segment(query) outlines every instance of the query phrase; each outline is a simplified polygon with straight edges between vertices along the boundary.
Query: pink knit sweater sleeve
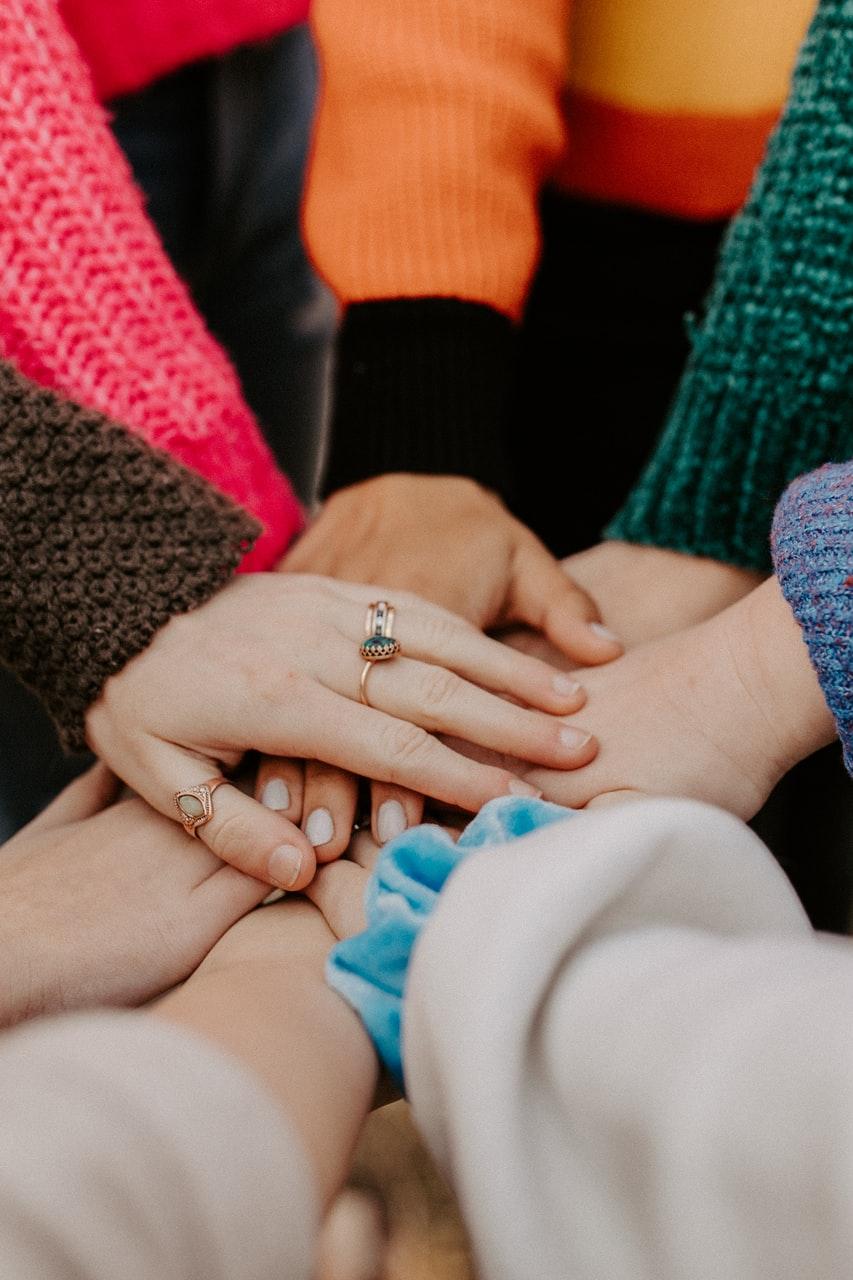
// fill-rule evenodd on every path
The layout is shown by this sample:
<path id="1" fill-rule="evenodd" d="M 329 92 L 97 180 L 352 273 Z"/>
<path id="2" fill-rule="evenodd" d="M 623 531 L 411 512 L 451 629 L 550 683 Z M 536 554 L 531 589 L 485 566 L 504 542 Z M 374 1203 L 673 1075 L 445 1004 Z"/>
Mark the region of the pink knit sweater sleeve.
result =
<path id="1" fill-rule="evenodd" d="M 285 477 L 280 473 L 243 397 L 232 365 L 207 330 L 165 254 L 93 90 L 88 69 L 59 16 L 55 0 L 3 0 L 0 9 L 0 354 L 36 381 L 103 412 L 207 478 L 260 519 L 266 530 L 243 568 L 269 568 L 301 525 L 301 511 Z"/>

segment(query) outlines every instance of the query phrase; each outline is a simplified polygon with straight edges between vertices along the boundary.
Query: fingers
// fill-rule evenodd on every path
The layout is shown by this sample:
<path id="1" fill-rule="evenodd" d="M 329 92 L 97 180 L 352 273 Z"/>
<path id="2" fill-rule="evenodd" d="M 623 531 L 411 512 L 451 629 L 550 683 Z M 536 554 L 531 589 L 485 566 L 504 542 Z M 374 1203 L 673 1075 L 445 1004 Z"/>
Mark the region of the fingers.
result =
<path id="1" fill-rule="evenodd" d="M 510 754 L 518 759 L 563 769 L 573 769 L 588 763 L 596 754 L 596 744 L 589 733 L 554 716 L 517 706 L 469 682 L 448 669 L 398 657 L 389 662 L 375 664 L 369 675 L 368 692 L 371 706 L 435 733 L 449 734 L 475 744 Z"/>
<path id="2" fill-rule="evenodd" d="M 348 858 L 368 873 L 372 872 L 381 849 L 369 830 L 363 829 L 354 833 L 348 852 Z"/>
<path id="3" fill-rule="evenodd" d="M 212 797 L 212 817 L 197 829 L 197 835 L 217 857 L 245 874 L 274 887 L 292 891 L 301 890 L 310 881 L 315 869 L 314 851 L 303 832 L 279 812 L 268 808 L 231 785 L 218 787 Z M 218 772 L 217 765 L 171 744 L 160 741 L 149 749 L 145 798 L 168 817 L 178 818 L 173 796 L 178 787 L 193 787 L 209 781 Z"/>
<path id="4" fill-rule="evenodd" d="M 351 769 L 362 776 L 405 787 L 470 812 L 476 812 L 490 799 L 506 794 L 539 795 L 538 791 L 508 770 L 467 759 L 447 747 L 420 727 L 351 701 L 319 686 L 312 689 L 310 720 L 303 724 L 304 744 L 300 754 Z"/>
<path id="5" fill-rule="evenodd" d="M 363 931 L 366 925 L 363 901 L 368 874 L 363 868 L 345 858 L 328 865 L 320 867 L 311 883 L 305 890 L 306 896 L 319 908 L 331 930 L 338 939 L 347 938 Z"/>
<path id="6" fill-rule="evenodd" d="M 341 856 L 349 844 L 355 819 L 359 783 L 355 776 L 339 768 L 317 761 L 308 761 L 305 766 L 305 781 L 303 805 L 302 829 L 313 847 L 318 864 L 328 862 Z"/>
<path id="7" fill-rule="evenodd" d="M 601 624 L 597 607 L 591 597 L 568 576 L 563 568 L 536 538 L 526 539 L 516 554 L 511 599 L 512 620 L 525 622 L 545 634 L 552 643 L 579 665 L 594 665 L 609 661 L 621 654 L 624 649 L 617 636 Z"/>
<path id="8" fill-rule="evenodd" d="M 120 785 L 119 781 L 105 764 L 98 762 L 66 787 L 29 825 L 29 831 L 46 830 L 86 819 L 106 808 L 116 797 Z"/>
<path id="9" fill-rule="evenodd" d="M 384 1273 L 385 1235 L 381 1207 L 373 1198 L 359 1191 L 344 1189 L 332 1204 L 321 1228 L 318 1242 L 315 1280 L 379 1280 Z"/>
<path id="10" fill-rule="evenodd" d="M 261 758 L 256 777 L 254 792 L 256 799 L 267 808 L 279 813 L 293 823 L 298 824 L 301 820 L 303 808 L 304 765 L 301 760 L 265 756 Z"/>
<path id="11" fill-rule="evenodd" d="M 194 892 L 193 901 L 199 908 L 193 912 L 193 919 L 207 937 L 215 930 L 220 930 L 220 936 L 235 923 L 258 905 L 267 896 L 269 887 L 267 883 L 248 876 L 226 864 L 218 867 Z"/>
<path id="12" fill-rule="evenodd" d="M 602 793 L 590 800 L 586 806 L 587 809 L 599 808 L 640 801 L 648 798 L 648 794 L 635 789 L 620 789 Z"/>
<path id="13" fill-rule="evenodd" d="M 418 825 L 422 818 L 424 803 L 422 794 L 383 783 L 373 783 L 371 789 L 371 829 L 375 840 L 381 847 L 410 827 Z"/>
<path id="14" fill-rule="evenodd" d="M 513 697 L 527 704 L 555 714 L 574 714 L 586 701 L 583 689 L 574 676 L 556 670 L 541 659 L 513 651 L 455 615 L 411 596 L 394 593 L 397 599 L 395 633 L 401 644 L 403 654 L 408 657 L 447 668 L 485 688 Z M 351 651 L 356 653 L 362 636 L 355 630 L 348 641 L 356 647 Z M 353 696 L 352 688 L 339 688 L 339 692 Z M 342 590 L 356 590 L 346 584 L 334 584 Z"/>

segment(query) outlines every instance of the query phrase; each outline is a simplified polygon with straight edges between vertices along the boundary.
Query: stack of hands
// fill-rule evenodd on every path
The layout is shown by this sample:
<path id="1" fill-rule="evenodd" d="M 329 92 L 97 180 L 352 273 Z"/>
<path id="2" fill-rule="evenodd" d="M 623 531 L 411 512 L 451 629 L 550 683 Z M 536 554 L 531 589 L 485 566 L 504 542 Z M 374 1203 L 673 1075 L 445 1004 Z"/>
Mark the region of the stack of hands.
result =
<path id="1" fill-rule="evenodd" d="M 143 653 L 109 681 L 87 718 L 88 741 L 103 763 L 4 848 L 0 863 L 9 959 L 22 981 L 9 984 L 4 1023 L 83 1002 L 137 1004 L 189 974 L 230 926 L 276 887 L 322 894 L 328 881 L 316 870 L 347 852 L 367 779 L 374 847 L 421 819 L 425 798 L 469 813 L 499 794 L 535 794 L 577 808 L 603 795 L 628 791 L 695 796 L 749 818 L 792 764 L 832 737 L 833 729 L 795 622 L 776 585 L 737 568 L 648 547 L 606 542 L 561 564 L 492 496 L 465 479 L 386 475 L 335 495 L 275 573 L 239 577 L 199 609 L 170 621 Z M 252 795 L 232 785 L 217 789 L 213 817 L 191 841 L 175 820 L 174 792 L 236 768 L 248 751 L 262 753 Z M 401 655 L 371 670 L 369 707 L 358 700 L 365 610 L 380 595 L 395 604 Z M 358 889 L 351 860 L 334 877 L 335 895 L 348 886 Z M 140 798 L 114 800 L 113 773 Z M 46 927 L 32 929 L 34 908 Z"/>

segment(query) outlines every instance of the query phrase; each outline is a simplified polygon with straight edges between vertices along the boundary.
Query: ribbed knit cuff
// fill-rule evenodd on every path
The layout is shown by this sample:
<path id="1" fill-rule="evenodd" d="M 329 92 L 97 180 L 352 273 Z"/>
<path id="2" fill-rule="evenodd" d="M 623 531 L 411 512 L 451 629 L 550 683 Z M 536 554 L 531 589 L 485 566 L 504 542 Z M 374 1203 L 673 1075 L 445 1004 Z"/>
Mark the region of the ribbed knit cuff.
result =
<path id="1" fill-rule="evenodd" d="M 850 281 L 853 276 L 853 153 L 850 146 L 850 103 L 853 90 L 853 31 L 849 0 L 821 0 L 795 72 L 790 99 L 746 206 L 727 236 L 704 319 L 693 336 L 693 352 L 658 448 L 627 503 L 607 531 L 607 536 L 659 545 L 764 571 L 770 570 L 769 539 L 773 510 L 788 482 L 823 463 L 853 455 L 853 309 L 850 304 Z"/>
<path id="2" fill-rule="evenodd" d="M 94 412 L 84 410 L 27 381 L 8 365 L 0 362 L 0 661 L 36 692 L 55 721 L 65 748 L 76 752 L 86 749 L 84 716 L 105 682 L 141 650 L 170 618 L 204 602 L 225 583 L 261 531 L 257 522 L 198 476 Z"/>
<path id="3" fill-rule="evenodd" d="M 778 506 L 773 523 L 773 559 L 780 586 L 799 623 L 828 705 L 836 721 L 848 770 L 853 774 L 853 462 L 826 466 L 790 485 Z"/>
<path id="4" fill-rule="evenodd" d="M 506 433 L 515 360 L 515 330 L 511 321 L 488 305 L 443 298 L 377 300 L 349 306 L 338 340 L 331 442 L 324 489 L 328 493 L 374 476 L 394 472 L 466 475 L 507 497 L 511 480 Z"/>

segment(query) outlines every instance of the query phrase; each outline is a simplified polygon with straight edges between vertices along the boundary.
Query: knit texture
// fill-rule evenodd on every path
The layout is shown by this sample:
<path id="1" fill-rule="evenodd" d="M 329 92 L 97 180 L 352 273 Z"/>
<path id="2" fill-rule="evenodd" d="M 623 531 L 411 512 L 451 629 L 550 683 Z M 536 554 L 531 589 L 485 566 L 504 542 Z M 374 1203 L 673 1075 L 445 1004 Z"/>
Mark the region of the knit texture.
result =
<path id="1" fill-rule="evenodd" d="M 103 99 L 135 90 L 168 72 L 201 58 L 225 53 L 237 46 L 271 37 L 306 19 L 309 6 L 308 0 L 59 0 L 59 8 L 91 71 L 96 93 Z"/>
<path id="2" fill-rule="evenodd" d="M 311 16 L 323 74 L 304 216 L 311 257 L 344 305 L 383 298 L 450 297 L 489 305 L 512 318 L 520 318 L 539 252 L 538 201 L 544 185 L 556 177 L 595 199 L 617 199 L 658 212 L 704 218 L 730 216 L 744 200 L 769 129 L 785 98 L 795 51 L 805 30 L 812 0 L 789 0 L 768 15 L 766 5 L 745 5 L 738 0 L 640 0 L 392 0 L 312 0 Z M 576 148 L 582 169 L 564 164 Z"/>
<path id="3" fill-rule="evenodd" d="M 772 538 L 774 567 L 783 592 L 803 630 L 804 637 L 828 705 L 836 721 L 848 770 L 853 774 L 853 462 L 829 465 L 792 483 L 783 496 L 775 513 Z"/>
<path id="4" fill-rule="evenodd" d="M 789 481 L 823 462 L 848 458 L 853 451 L 853 0 L 822 0 L 799 59 L 789 103 L 745 208 L 727 238 L 704 320 L 693 336 L 693 352 L 658 449 L 625 507 L 606 531 L 609 537 L 664 546 L 761 570 L 770 569 L 769 533 L 774 505 Z"/>
<path id="5" fill-rule="evenodd" d="M 490 307 L 453 299 L 402 299 L 356 304 L 348 309 L 338 339 L 333 417 L 325 486 L 327 493 L 385 472 L 432 473 L 466 475 L 505 495 L 511 490 L 509 457 L 505 442 L 514 364 L 516 336 L 511 322 Z"/>
<path id="6" fill-rule="evenodd" d="M 188 294 L 167 259 L 92 90 L 89 74 L 75 45 L 59 19 L 55 0 L 4 0 L 0 12 L 0 354 L 36 381 L 101 411 L 202 474 L 256 515 L 266 527 L 246 567 L 270 568 L 301 523 L 300 508 L 258 430 L 228 359 L 206 330 Z"/>
<path id="7" fill-rule="evenodd" d="M 261 527 L 203 480 L 93 411 L 80 408 L 27 381 L 6 363 L 0 363 L 0 660 L 36 692 L 52 716 L 67 750 L 85 749 L 84 712 L 98 696 L 105 681 L 145 647 L 163 623 L 209 598 L 235 570 Z"/>

